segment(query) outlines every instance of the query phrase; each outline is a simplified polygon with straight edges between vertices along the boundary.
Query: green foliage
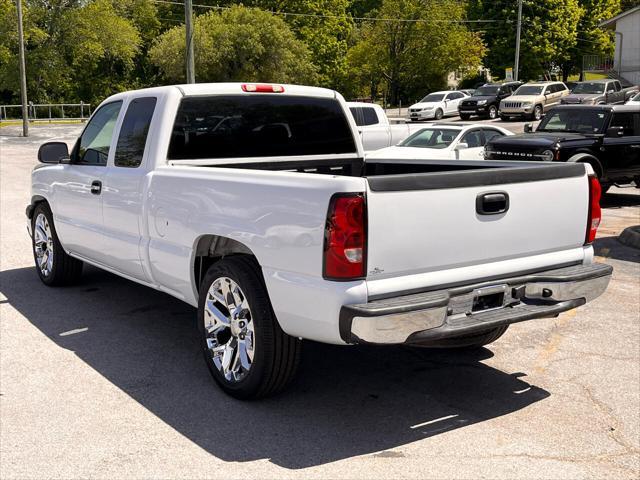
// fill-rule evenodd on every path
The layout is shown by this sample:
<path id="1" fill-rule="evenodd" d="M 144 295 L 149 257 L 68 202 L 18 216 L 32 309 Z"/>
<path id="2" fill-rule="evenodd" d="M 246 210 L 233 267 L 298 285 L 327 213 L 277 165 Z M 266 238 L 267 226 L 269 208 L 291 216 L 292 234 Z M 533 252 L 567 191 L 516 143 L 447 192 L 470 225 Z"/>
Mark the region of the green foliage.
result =
<path id="1" fill-rule="evenodd" d="M 196 80 L 201 82 L 240 81 L 257 81 L 289 83 L 314 83 L 315 69 L 309 58 L 309 53 L 305 45 L 296 38 L 282 19 L 268 12 L 253 8 L 236 6 L 220 12 L 212 11 L 194 18 L 194 40 Z M 171 29 L 160 36 L 154 44 L 149 53 L 152 62 L 159 67 L 165 78 L 170 81 L 185 81 L 185 30 L 182 25 Z"/>
<path id="2" fill-rule="evenodd" d="M 564 78 L 581 67 L 583 54 L 611 54 L 613 50 L 612 34 L 598 27 L 600 21 L 616 15 L 620 10 L 620 0 L 546 0 L 542 2 L 535 0 L 523 0 L 523 9 L 520 58 L 520 80 L 536 79 L 549 73 L 553 68 L 560 68 Z M 517 18 L 517 0 L 508 0 L 497 2 L 490 0 L 469 0 L 469 10 L 471 18 L 482 18 L 496 20 L 497 26 L 487 28 L 484 38 L 490 48 L 484 62 L 492 71 L 493 75 L 502 76 L 506 67 L 513 67 L 515 54 L 515 30 Z"/>
<path id="3" fill-rule="evenodd" d="M 480 64 L 485 48 L 478 34 L 469 31 L 463 24 L 453 22 L 465 19 L 465 6 L 454 0 L 384 0 L 376 16 L 388 19 L 411 19 L 417 21 L 381 21 L 364 23 L 359 33 L 360 38 L 350 51 L 348 59 L 354 85 L 358 88 L 357 94 L 374 97 L 379 96 L 382 84 L 392 104 L 401 100 L 412 100 L 431 90 L 444 88 L 447 74 L 452 71 L 468 71 L 476 69 Z"/>
<path id="4" fill-rule="evenodd" d="M 347 42 L 353 27 L 352 21 L 347 13 L 350 4 L 350 0 L 250 0 L 243 3 L 267 10 L 290 13 L 293 15 L 285 15 L 284 19 L 299 39 L 307 45 L 311 53 L 311 61 L 318 67 L 318 76 L 317 81 L 319 85 L 331 88 L 337 88 L 342 82 L 346 75 L 346 56 L 348 48 Z"/>

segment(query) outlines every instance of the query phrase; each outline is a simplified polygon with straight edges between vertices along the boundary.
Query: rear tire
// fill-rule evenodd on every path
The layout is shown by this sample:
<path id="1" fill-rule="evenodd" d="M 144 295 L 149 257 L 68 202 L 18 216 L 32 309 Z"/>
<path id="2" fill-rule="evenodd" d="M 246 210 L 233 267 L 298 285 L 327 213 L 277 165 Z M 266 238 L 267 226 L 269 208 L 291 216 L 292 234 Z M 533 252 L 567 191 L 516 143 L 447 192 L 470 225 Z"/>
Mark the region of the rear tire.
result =
<path id="1" fill-rule="evenodd" d="M 68 255 L 62 246 L 57 235 L 51 210 L 46 202 L 42 202 L 35 207 L 31 221 L 32 233 L 32 249 L 37 273 L 43 283 L 48 286 L 58 286 L 69 285 L 77 282 L 82 275 L 83 262 Z"/>
<path id="2" fill-rule="evenodd" d="M 198 325 L 202 351 L 208 368 L 215 381 L 228 394 L 239 399 L 254 399 L 273 395 L 283 390 L 294 377 L 300 360 L 301 341 L 286 334 L 280 327 L 273 311 L 258 265 L 251 256 L 237 255 L 214 263 L 207 272 L 201 284 L 198 313 Z"/>
<path id="3" fill-rule="evenodd" d="M 472 349 L 479 348 L 494 342 L 504 334 L 508 330 L 508 325 L 504 325 L 490 330 L 470 335 L 463 336 L 440 340 L 435 346 L 440 348 L 463 349 Z"/>

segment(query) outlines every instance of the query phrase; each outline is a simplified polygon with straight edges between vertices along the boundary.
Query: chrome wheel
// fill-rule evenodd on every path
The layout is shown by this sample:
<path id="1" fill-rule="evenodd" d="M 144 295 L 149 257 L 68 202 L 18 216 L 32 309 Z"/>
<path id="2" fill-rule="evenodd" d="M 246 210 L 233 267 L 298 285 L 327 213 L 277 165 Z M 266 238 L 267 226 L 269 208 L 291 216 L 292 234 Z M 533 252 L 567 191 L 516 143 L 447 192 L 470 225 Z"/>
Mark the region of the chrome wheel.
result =
<path id="1" fill-rule="evenodd" d="M 221 277 L 214 280 L 208 290 L 204 308 L 204 325 L 208 352 L 216 368 L 228 382 L 237 382 L 243 379 L 250 370 L 254 356 L 255 336 L 251 310 L 246 297 L 237 283 L 228 277 Z"/>
<path id="2" fill-rule="evenodd" d="M 33 235 L 34 235 L 34 248 L 37 266 L 44 277 L 48 277 L 52 272 L 54 257 L 54 251 L 53 238 L 51 228 L 45 214 L 41 213 L 36 218 Z"/>

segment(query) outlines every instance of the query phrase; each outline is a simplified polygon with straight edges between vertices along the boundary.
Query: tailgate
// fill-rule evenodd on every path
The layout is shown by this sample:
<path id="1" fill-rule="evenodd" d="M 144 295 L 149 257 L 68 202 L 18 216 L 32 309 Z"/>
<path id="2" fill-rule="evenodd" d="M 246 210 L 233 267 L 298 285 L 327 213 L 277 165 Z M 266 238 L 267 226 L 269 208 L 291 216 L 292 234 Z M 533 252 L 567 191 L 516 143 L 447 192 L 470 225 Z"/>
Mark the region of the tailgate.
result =
<path id="1" fill-rule="evenodd" d="M 368 225 L 368 246 L 367 263 L 368 279 L 372 280 L 483 264 L 573 249 L 584 245 L 588 211 L 589 190 L 585 167 L 581 164 L 530 164 L 520 167 L 499 167 L 467 171 L 408 174 L 369 177 L 367 197 Z M 504 213 L 492 213 L 508 196 L 508 206 Z M 491 273 L 488 265 L 487 276 Z"/>

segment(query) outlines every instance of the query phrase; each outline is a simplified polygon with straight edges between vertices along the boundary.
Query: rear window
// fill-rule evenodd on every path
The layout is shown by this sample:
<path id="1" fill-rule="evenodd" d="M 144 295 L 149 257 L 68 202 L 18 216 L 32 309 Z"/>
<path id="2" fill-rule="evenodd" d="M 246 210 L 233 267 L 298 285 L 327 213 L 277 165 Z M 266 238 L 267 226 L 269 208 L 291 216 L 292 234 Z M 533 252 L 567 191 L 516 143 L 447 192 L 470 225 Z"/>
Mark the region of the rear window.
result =
<path id="1" fill-rule="evenodd" d="M 281 95 L 254 94 L 250 95 L 201 96 L 184 97 L 178 110 L 169 148 L 169 159 L 237 158 L 246 157 L 312 155 L 350 153 L 356 152 L 354 139 L 345 115 L 338 101 L 334 99 L 300 97 Z"/>

